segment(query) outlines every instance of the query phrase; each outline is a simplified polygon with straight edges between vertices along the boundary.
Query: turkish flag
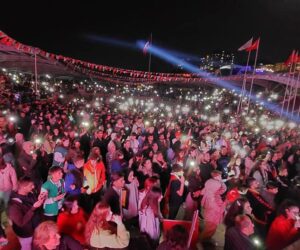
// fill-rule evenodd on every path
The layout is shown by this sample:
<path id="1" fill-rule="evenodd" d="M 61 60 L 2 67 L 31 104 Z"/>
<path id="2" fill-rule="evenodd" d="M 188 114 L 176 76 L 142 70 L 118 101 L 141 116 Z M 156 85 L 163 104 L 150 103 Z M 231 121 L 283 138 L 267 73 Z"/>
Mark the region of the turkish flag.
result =
<path id="1" fill-rule="evenodd" d="M 294 63 L 295 61 L 295 60 L 296 54 L 294 49 L 288 58 L 285 62 L 284 64 L 287 66 Z M 297 58 L 296 58 L 297 61 L 299 59 Z"/>
<path id="2" fill-rule="evenodd" d="M 247 49 L 252 46 L 253 38 L 251 38 L 251 39 L 241 46 L 238 50 L 238 51 L 242 51 Z"/>
<path id="3" fill-rule="evenodd" d="M 300 58 L 299 53 L 297 50 L 294 58 L 294 63 L 296 63 L 300 62 Z"/>
<path id="4" fill-rule="evenodd" d="M 260 38 L 259 38 L 253 43 L 252 44 L 252 45 L 245 50 L 248 52 L 253 50 L 257 50 L 259 46 L 260 42 Z"/>

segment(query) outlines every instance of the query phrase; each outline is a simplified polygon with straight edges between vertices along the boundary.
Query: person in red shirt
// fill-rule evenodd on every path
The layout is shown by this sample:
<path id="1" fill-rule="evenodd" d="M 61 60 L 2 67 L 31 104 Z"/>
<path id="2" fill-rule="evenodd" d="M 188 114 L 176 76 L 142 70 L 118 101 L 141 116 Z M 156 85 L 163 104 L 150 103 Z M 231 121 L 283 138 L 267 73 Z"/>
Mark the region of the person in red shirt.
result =
<path id="1" fill-rule="evenodd" d="M 63 206 L 63 210 L 58 216 L 57 222 L 58 230 L 59 232 L 72 237 L 83 245 L 85 244 L 85 239 L 84 234 L 85 228 L 86 222 L 87 224 L 88 217 L 83 210 L 83 209 L 78 206 L 78 202 L 76 198 L 72 197 L 68 197 L 64 202 Z"/>
<path id="2" fill-rule="evenodd" d="M 278 215 L 272 223 L 266 239 L 266 246 L 268 250 L 280 250 L 284 248 L 295 241 L 299 235 L 298 229 L 300 225 L 298 218 L 299 214 L 299 208 L 295 202 L 289 200 L 285 200 L 281 205 L 278 210 Z"/>

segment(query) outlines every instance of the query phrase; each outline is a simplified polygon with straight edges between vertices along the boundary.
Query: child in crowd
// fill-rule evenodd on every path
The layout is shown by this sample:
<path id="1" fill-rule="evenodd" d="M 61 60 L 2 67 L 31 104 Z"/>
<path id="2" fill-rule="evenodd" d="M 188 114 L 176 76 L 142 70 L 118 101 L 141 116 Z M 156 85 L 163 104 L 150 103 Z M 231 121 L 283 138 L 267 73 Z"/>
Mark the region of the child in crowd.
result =
<path id="1" fill-rule="evenodd" d="M 43 184 L 41 189 L 41 193 L 46 193 L 47 197 L 47 198 L 44 203 L 44 215 L 47 220 L 51 220 L 56 221 L 58 213 L 62 206 L 64 197 L 65 196 L 65 192 L 63 176 L 63 172 L 62 168 L 58 166 L 55 166 L 50 168 L 49 173 L 50 177 L 48 181 L 47 181 Z"/>

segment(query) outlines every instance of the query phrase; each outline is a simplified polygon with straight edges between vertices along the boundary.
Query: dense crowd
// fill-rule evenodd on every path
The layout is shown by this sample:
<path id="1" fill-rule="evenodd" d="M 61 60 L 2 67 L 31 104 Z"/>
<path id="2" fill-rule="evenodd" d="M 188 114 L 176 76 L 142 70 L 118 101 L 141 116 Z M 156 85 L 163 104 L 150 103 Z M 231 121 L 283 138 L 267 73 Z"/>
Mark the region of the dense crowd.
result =
<path id="1" fill-rule="evenodd" d="M 298 249 L 299 211 L 300 160 L 299 131 L 297 124 L 279 119 L 276 115 L 267 110 L 258 101 L 236 114 L 239 97 L 235 91 L 209 87 L 128 86 L 108 87 L 94 84 L 91 88 L 93 93 L 84 98 L 80 93 L 24 103 L 2 89 L 2 113 L 0 117 L 0 187 L 1 205 L 2 221 L 0 244 L 8 244 L 4 229 L 11 225 L 23 249 L 142 249 L 187 249 L 189 231 L 179 223 L 166 233 L 162 229 L 163 219 L 191 221 L 195 211 L 199 211 L 199 241 L 196 247 L 214 245 L 212 238 L 219 226 L 226 225 L 224 250 L 247 249 Z M 258 95 L 266 96 L 271 94 L 265 92 Z"/>

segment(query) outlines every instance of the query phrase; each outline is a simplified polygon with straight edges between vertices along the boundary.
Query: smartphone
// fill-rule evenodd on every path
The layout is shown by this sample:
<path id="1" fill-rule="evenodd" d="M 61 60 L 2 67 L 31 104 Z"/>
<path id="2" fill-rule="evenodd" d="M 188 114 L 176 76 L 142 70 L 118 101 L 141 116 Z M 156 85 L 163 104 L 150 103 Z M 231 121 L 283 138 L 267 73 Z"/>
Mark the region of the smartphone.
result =
<path id="1" fill-rule="evenodd" d="M 48 194 L 46 193 L 48 192 L 41 192 L 38 197 L 38 200 L 41 200 L 46 198 Z"/>

